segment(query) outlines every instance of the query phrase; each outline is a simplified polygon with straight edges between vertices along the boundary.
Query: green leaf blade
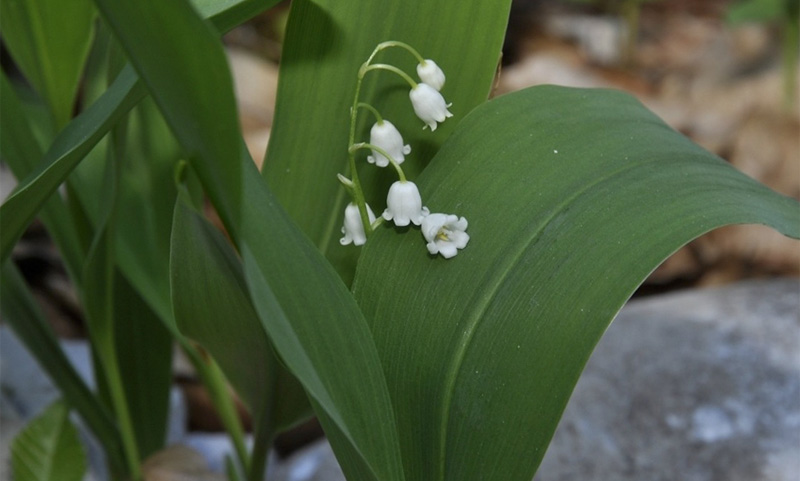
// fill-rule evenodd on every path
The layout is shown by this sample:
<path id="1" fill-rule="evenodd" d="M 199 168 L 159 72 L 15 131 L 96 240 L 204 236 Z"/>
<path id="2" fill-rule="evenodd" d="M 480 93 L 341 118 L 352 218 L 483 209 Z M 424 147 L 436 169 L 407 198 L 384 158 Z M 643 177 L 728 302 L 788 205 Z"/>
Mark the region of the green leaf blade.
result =
<path id="1" fill-rule="evenodd" d="M 14 440 L 11 447 L 11 458 L 13 478 L 18 481 L 80 481 L 87 469 L 86 457 L 76 429 L 68 418 L 69 410 L 63 402 L 56 402 L 48 407 L 45 411 L 31 421 Z"/>
<path id="2" fill-rule="evenodd" d="M 70 119 L 80 77 L 89 49 L 93 33 L 92 23 L 96 13 L 90 0 L 77 0 L 65 2 L 58 0 L 4 0 L 0 5 L 0 25 L 6 45 L 22 71 L 38 92 L 48 103 L 57 129 L 66 124 Z"/>
<path id="3" fill-rule="evenodd" d="M 398 414 L 404 457 L 416 460 L 423 478 L 447 480 L 531 479 L 584 364 L 612 317 L 637 286 L 666 256 L 694 237 L 728 223 L 765 223 L 792 237 L 800 237 L 800 211 L 796 202 L 768 190 L 677 134 L 631 98 L 621 93 L 541 87 L 499 98 L 479 108 L 460 125 L 419 180 L 423 198 L 432 211 L 460 214 L 469 219 L 470 244 L 452 261 L 428 256 L 421 236 L 413 231 L 401 236 L 391 229 L 382 229 L 367 244 L 353 289 L 372 327 Z"/>

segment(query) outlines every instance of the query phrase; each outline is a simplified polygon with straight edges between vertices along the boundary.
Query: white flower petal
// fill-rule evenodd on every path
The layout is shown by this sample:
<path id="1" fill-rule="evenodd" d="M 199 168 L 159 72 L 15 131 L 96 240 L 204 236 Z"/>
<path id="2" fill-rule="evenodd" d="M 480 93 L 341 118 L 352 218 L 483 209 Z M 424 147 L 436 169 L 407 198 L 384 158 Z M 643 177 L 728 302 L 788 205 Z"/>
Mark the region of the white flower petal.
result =
<path id="1" fill-rule="evenodd" d="M 424 218 L 421 225 L 421 230 L 423 235 L 427 242 L 426 246 L 429 252 L 434 255 L 438 253 L 447 259 L 451 258 L 457 254 L 459 249 L 465 248 L 470 238 L 465 231 L 468 225 L 467 220 L 463 217 L 460 218 L 456 215 L 437 213 L 433 213 Z"/>
<path id="2" fill-rule="evenodd" d="M 357 246 L 363 245 L 366 241 L 366 235 L 357 204 L 350 202 L 345 210 L 344 224 L 341 230 L 344 235 L 340 240 L 341 245 L 347 245 L 351 243 Z M 371 208 L 367 205 L 367 212 L 370 223 L 374 222 L 376 218 Z"/>
<path id="3" fill-rule="evenodd" d="M 410 90 L 409 96 L 416 115 L 433 131 L 437 129 L 437 124 L 452 116 L 448 109 L 451 104 L 447 104 L 441 94 L 431 86 L 423 82 Z"/>
<path id="4" fill-rule="evenodd" d="M 375 123 L 371 129 L 370 134 L 370 144 L 374 145 L 382 149 L 391 156 L 393 160 L 399 164 L 404 163 L 404 156 L 410 153 L 411 149 L 409 145 L 404 145 L 402 136 L 396 127 L 390 122 L 384 119 L 382 122 Z M 383 154 L 375 150 L 372 150 L 372 155 L 367 158 L 368 162 L 376 164 L 379 168 L 388 166 L 390 162 Z"/>
<path id="5" fill-rule="evenodd" d="M 394 221 L 395 225 L 400 226 L 406 226 L 412 223 L 419 226 L 423 219 L 429 212 L 427 208 L 422 206 L 422 200 L 417 186 L 412 182 L 395 181 L 390 188 L 387 197 L 387 207 L 382 216 L 388 221 Z"/>

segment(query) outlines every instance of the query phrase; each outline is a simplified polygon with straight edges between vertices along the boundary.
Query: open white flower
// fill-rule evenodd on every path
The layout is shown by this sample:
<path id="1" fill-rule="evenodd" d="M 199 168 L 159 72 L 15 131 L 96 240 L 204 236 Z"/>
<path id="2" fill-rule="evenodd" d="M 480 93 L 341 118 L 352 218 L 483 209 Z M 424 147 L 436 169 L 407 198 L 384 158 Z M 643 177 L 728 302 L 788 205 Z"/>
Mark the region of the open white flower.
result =
<path id="1" fill-rule="evenodd" d="M 420 80 L 432 87 L 439 92 L 445 83 L 445 75 L 439 66 L 431 59 L 425 59 L 423 62 L 418 64 L 416 68 Z"/>
<path id="2" fill-rule="evenodd" d="M 408 155 L 411 151 L 411 146 L 403 144 L 403 139 L 399 131 L 392 123 L 386 120 L 374 124 L 370 132 L 370 144 L 374 145 L 381 148 L 389 154 L 396 163 L 400 164 L 404 162 L 404 155 Z M 379 152 L 372 150 L 372 155 L 367 157 L 368 162 L 376 164 L 379 167 L 385 167 L 389 165 L 389 159 Z"/>
<path id="3" fill-rule="evenodd" d="M 423 235 L 427 242 L 427 247 L 429 252 L 434 255 L 438 253 L 447 259 L 454 257 L 457 253 L 458 249 L 463 249 L 467 244 L 470 238 L 466 231 L 469 222 L 463 217 L 459 217 L 455 215 L 438 213 L 433 213 L 425 217 L 422 222 L 421 229 Z"/>
<path id="4" fill-rule="evenodd" d="M 430 213 L 427 207 L 423 207 L 421 197 L 418 188 L 413 182 L 405 181 L 395 181 L 390 188 L 387 197 L 387 207 L 382 215 L 385 220 L 392 221 L 398 226 L 407 226 L 410 222 L 416 225 L 420 225 L 424 217 Z"/>
<path id="5" fill-rule="evenodd" d="M 447 104 L 442 96 L 434 87 L 423 82 L 418 84 L 410 90 L 409 96 L 414 110 L 417 116 L 434 132 L 437 127 L 437 122 L 443 122 L 445 119 L 454 116 L 448 110 L 451 104 Z"/>
<path id="6" fill-rule="evenodd" d="M 341 245 L 347 245 L 351 243 L 357 246 L 365 244 L 366 240 L 366 235 L 357 204 L 350 202 L 345 210 L 344 223 L 341 232 L 345 235 L 340 240 Z M 368 217 L 371 224 L 377 219 L 368 204 L 367 207 Z"/>

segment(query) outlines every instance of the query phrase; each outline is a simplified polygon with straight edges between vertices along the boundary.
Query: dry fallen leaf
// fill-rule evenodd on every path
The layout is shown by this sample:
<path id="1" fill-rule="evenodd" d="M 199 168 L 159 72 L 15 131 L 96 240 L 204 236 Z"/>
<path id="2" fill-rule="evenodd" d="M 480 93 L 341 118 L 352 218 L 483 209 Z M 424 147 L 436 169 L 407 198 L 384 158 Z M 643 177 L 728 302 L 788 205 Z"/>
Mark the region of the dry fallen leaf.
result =
<path id="1" fill-rule="evenodd" d="M 211 471 L 205 458 L 195 450 L 183 445 L 173 445 L 155 453 L 146 459 L 142 467 L 144 481 L 226 481 L 226 477 L 222 474 Z"/>

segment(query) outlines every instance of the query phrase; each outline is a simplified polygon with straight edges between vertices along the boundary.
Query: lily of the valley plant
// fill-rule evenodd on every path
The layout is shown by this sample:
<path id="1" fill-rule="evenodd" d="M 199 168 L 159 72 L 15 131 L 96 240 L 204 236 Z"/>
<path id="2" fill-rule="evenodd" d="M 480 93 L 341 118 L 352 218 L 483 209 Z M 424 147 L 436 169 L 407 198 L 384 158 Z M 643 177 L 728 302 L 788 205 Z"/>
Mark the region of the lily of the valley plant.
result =
<path id="1" fill-rule="evenodd" d="M 793 238 L 800 237 L 799 203 L 769 190 L 666 126 L 635 99 L 621 92 L 541 86 L 488 100 L 501 52 L 511 0 L 436 1 L 424 0 L 294 0 L 286 27 L 273 126 L 261 173 L 244 146 L 222 34 L 276 4 L 278 0 L 1 0 L 0 30 L 14 66 L 0 77 L 0 157 L 12 170 L 19 186 L 0 206 L 2 316 L 57 386 L 63 399 L 33 420 L 11 449 L 14 480 L 36 479 L 45 467 L 62 481 L 81 480 L 85 469 L 72 418 L 101 446 L 110 480 L 149 480 L 168 442 L 166 431 L 175 346 L 188 358 L 215 406 L 235 449 L 225 465 L 230 480 L 262 481 L 274 436 L 315 414 L 319 420 L 349 481 L 529 481 L 534 475 L 583 366 L 615 314 L 645 277 L 674 250 L 705 232 L 726 224 L 764 223 Z M 12 256 L 15 244 L 36 217 L 48 229 L 80 299 L 95 369 L 91 384 L 73 369 Z M 248 443 L 232 391 L 250 413 L 252 442 Z"/>

